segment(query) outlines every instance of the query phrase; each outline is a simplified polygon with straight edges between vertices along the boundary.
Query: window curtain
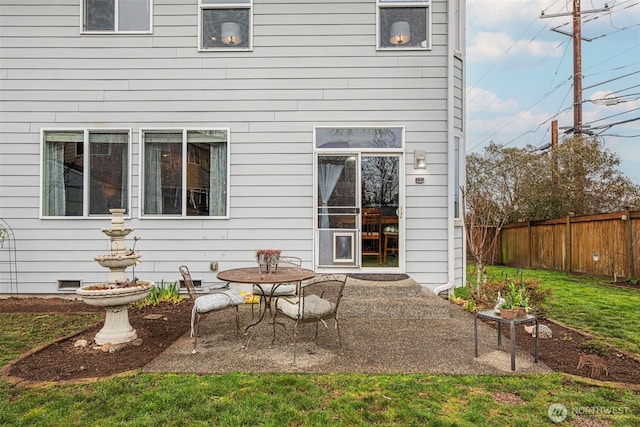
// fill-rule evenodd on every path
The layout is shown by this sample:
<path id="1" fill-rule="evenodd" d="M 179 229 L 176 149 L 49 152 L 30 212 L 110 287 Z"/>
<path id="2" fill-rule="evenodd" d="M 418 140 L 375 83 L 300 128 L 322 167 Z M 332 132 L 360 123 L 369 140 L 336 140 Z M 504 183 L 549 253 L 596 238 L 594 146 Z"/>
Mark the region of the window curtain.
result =
<path id="1" fill-rule="evenodd" d="M 227 185 L 226 181 L 227 175 L 227 146 L 226 142 L 211 143 L 210 148 L 210 172 L 209 205 L 209 216 L 226 216 L 226 195 Z"/>
<path id="2" fill-rule="evenodd" d="M 344 168 L 344 164 L 340 164 L 332 163 L 321 158 L 321 161 L 326 161 L 326 163 L 319 164 L 318 179 L 319 190 L 321 198 L 321 217 L 320 228 L 325 229 L 330 227 L 328 212 L 328 202 L 332 194 Z"/>
<path id="3" fill-rule="evenodd" d="M 162 159 L 162 143 L 147 141 L 147 135 L 145 135 L 144 184 L 144 214 L 161 214 L 163 210 L 162 183 L 161 163 Z"/>
<path id="4" fill-rule="evenodd" d="M 46 216 L 65 216 L 66 210 L 66 195 L 64 179 L 64 154 L 65 142 L 47 142 L 45 148 L 45 155 L 44 164 L 45 166 L 43 188 L 43 214 Z"/>

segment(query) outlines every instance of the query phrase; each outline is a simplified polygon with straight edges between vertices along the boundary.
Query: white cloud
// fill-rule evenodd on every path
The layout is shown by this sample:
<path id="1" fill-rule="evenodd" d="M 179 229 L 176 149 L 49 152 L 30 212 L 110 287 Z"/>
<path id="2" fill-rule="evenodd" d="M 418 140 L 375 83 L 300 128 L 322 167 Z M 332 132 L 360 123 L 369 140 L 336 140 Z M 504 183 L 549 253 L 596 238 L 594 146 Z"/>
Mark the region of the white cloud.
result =
<path id="1" fill-rule="evenodd" d="M 518 56 L 522 59 L 518 62 L 520 66 L 530 65 L 535 63 L 539 64 L 540 58 L 558 57 L 562 55 L 562 50 L 557 48 L 559 43 L 555 42 L 547 42 L 536 40 L 515 40 L 511 35 L 501 32 L 482 32 L 475 34 L 472 40 L 467 40 L 467 60 L 478 63 L 491 62 L 505 58 Z"/>
<path id="2" fill-rule="evenodd" d="M 548 1 L 534 0 L 467 0 L 467 20 L 470 26 L 480 28 L 502 29 L 507 31 L 511 31 L 518 28 L 522 31 L 531 23 L 539 19 L 541 11 L 545 8 Z"/>
<path id="3" fill-rule="evenodd" d="M 512 99 L 502 99 L 495 93 L 475 87 L 471 87 L 467 93 L 467 114 L 473 114 L 479 112 L 490 112 L 494 113 L 511 112 L 519 108 L 518 102 Z"/>

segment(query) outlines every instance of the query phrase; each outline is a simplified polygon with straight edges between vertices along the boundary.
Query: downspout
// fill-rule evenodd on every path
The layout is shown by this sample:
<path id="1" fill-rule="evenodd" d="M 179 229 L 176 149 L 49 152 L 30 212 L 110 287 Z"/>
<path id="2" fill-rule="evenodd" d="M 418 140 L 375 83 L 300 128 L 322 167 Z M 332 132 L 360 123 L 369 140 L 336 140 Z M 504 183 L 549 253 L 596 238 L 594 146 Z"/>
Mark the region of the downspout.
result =
<path id="1" fill-rule="evenodd" d="M 454 77 L 454 32 L 457 24 L 453 22 L 454 12 L 454 1 L 449 1 L 447 14 L 448 20 L 447 88 L 447 129 L 448 163 L 447 167 L 448 173 L 448 179 L 447 234 L 447 249 L 448 281 L 444 284 L 438 286 L 432 291 L 437 295 L 446 290 L 448 295 L 452 294 L 455 283 L 455 226 L 454 228 L 455 216 L 454 205 L 456 188 L 454 188 L 456 180 L 454 174 L 459 172 L 455 170 L 455 159 L 454 122 L 455 118 L 454 87 L 455 82 Z M 460 7 L 465 3 L 461 0 Z"/>

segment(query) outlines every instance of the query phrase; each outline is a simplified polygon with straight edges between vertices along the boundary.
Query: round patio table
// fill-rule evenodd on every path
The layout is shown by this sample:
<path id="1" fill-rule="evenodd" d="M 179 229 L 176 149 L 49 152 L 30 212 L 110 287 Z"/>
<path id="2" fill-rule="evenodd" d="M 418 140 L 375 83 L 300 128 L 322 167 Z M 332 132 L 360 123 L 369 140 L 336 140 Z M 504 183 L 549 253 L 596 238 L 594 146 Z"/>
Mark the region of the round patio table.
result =
<path id="1" fill-rule="evenodd" d="M 314 271 L 307 269 L 296 267 L 278 267 L 277 272 L 273 273 L 261 272 L 258 266 L 233 269 L 222 271 L 217 274 L 217 278 L 228 283 L 234 283 L 251 284 L 259 287 L 262 292 L 261 298 L 264 298 L 265 306 L 260 312 L 258 320 L 245 328 L 245 334 L 253 327 L 259 324 L 264 320 L 267 311 L 270 307 L 272 298 L 276 290 L 280 285 L 294 283 L 298 283 L 315 277 Z M 264 292 L 263 285 L 272 285 L 270 292 Z M 253 333 L 247 341 L 247 346 L 253 337 Z"/>

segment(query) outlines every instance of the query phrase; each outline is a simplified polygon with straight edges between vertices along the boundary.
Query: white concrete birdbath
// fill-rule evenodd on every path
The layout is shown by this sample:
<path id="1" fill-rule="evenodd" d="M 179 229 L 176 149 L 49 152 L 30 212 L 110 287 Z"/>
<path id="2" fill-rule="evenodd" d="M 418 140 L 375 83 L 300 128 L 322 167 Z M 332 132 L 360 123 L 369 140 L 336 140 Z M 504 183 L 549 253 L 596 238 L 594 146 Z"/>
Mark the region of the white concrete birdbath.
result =
<path id="1" fill-rule="evenodd" d="M 124 209 L 111 209 L 112 217 L 111 222 L 112 226 L 101 230 L 111 239 L 110 253 L 106 255 L 99 255 L 94 258 L 100 265 L 111 270 L 107 282 L 85 286 L 78 289 L 76 293 L 85 303 L 95 306 L 105 307 L 106 315 L 103 328 L 96 334 L 95 339 L 96 344 L 101 345 L 108 343 L 115 344 L 130 342 L 137 338 L 137 334 L 134 328 L 130 325 L 128 315 L 128 308 L 130 304 L 145 298 L 154 286 L 154 282 L 137 280 L 133 282 L 129 281 L 125 273 L 126 268 L 135 265 L 141 254 L 126 249 L 124 239 L 133 229 L 124 227 Z"/>

